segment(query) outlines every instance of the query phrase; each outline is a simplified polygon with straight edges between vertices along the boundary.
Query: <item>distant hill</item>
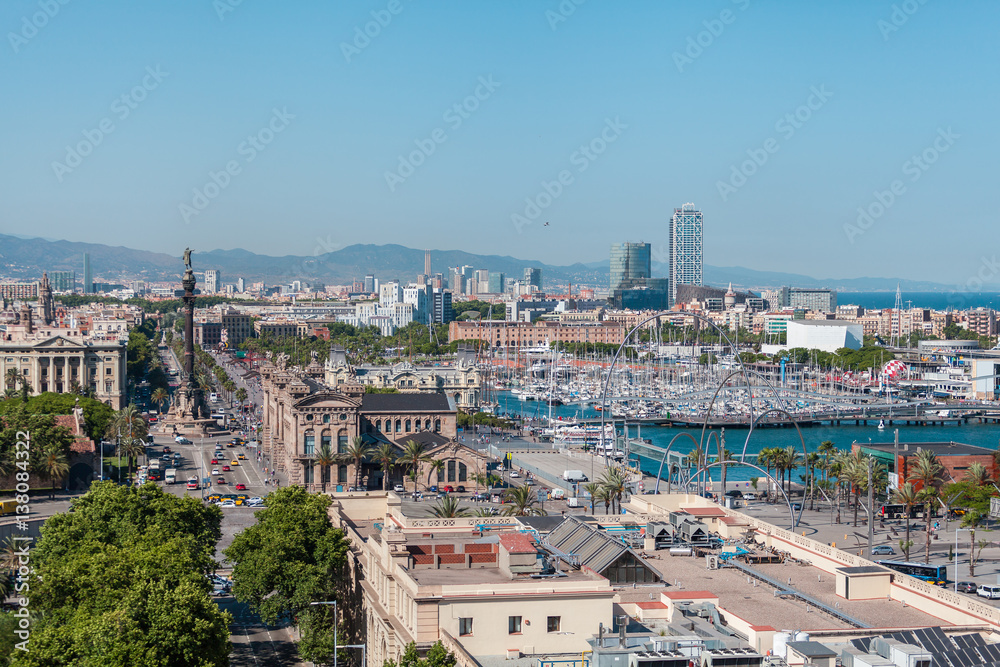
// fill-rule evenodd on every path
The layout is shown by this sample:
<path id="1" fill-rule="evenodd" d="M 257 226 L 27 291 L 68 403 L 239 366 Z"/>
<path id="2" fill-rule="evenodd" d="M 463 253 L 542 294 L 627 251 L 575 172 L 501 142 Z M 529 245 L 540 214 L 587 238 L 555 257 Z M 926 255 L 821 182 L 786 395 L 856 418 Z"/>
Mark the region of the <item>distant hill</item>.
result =
<path id="1" fill-rule="evenodd" d="M 382 279 L 411 280 L 424 269 L 424 251 L 393 244 L 356 244 L 314 257 L 261 255 L 242 249 L 194 252 L 195 270 L 219 269 L 225 283 L 239 278 L 273 284 L 301 280 L 311 283 L 345 284 L 371 273 Z M 0 234 L 0 275 L 26 280 L 38 279 L 43 271 L 74 270 L 82 278 L 84 253 L 89 253 L 94 279 L 122 283 L 132 278 L 151 281 L 179 279 L 183 268 L 180 257 L 118 246 L 33 238 Z M 720 267 L 705 265 L 705 284 L 724 286 L 731 282 L 739 289 L 759 289 L 784 285 L 811 288 L 830 288 L 842 291 L 893 291 L 898 283 L 906 291 L 944 291 L 952 287 L 931 282 L 877 278 L 819 279 L 797 274 L 754 270 L 742 267 Z M 561 266 L 507 256 L 481 255 L 459 250 L 431 250 L 432 271 L 446 273 L 449 267 L 469 265 L 475 268 L 505 273 L 509 277 L 521 277 L 526 267 L 541 267 L 545 285 L 567 283 L 606 286 L 609 279 L 609 260 Z M 653 263 L 653 276 L 666 277 L 666 263 Z"/>

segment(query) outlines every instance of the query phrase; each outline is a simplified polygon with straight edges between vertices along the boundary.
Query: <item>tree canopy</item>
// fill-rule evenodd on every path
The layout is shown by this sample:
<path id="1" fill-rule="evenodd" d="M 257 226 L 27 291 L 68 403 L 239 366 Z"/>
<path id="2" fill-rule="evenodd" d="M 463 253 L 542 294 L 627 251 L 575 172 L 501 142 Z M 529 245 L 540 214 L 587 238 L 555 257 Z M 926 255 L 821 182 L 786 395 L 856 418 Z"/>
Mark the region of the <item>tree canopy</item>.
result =
<path id="1" fill-rule="evenodd" d="M 73 501 L 72 511 L 50 517 L 31 557 L 35 572 L 29 581 L 34 622 L 29 652 L 16 655 L 12 665 L 55 667 L 65 665 L 193 666 L 204 667 L 228 665 L 230 616 L 220 610 L 210 597 L 211 586 L 204 575 L 214 569 L 213 550 L 221 534 L 221 510 L 192 498 L 171 496 L 153 483 L 131 488 L 100 481 L 86 495 Z"/>
<path id="2" fill-rule="evenodd" d="M 343 599 L 341 592 L 346 590 L 345 568 L 349 545 L 341 530 L 333 527 L 327 512 L 330 502 L 327 496 L 307 493 L 301 486 L 279 488 L 267 496 L 265 509 L 256 512 L 258 522 L 238 534 L 224 553 L 233 566 L 233 593 L 238 600 L 247 604 L 268 623 L 294 619 L 303 630 L 298 650 L 303 659 L 323 663 L 332 657 L 332 640 L 335 624 L 326 622 L 331 610 L 324 606 L 313 606 L 309 603 Z"/>

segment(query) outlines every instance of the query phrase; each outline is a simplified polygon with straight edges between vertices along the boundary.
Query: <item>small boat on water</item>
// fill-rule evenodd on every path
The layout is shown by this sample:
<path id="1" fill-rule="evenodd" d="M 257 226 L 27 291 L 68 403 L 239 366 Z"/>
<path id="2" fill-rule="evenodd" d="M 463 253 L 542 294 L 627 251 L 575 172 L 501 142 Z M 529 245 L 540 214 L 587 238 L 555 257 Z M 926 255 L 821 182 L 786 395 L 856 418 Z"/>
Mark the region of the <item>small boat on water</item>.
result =
<path id="1" fill-rule="evenodd" d="M 885 430 L 886 427 L 885 426 L 884 420 L 880 420 L 879 424 L 878 425 L 878 430 Z"/>

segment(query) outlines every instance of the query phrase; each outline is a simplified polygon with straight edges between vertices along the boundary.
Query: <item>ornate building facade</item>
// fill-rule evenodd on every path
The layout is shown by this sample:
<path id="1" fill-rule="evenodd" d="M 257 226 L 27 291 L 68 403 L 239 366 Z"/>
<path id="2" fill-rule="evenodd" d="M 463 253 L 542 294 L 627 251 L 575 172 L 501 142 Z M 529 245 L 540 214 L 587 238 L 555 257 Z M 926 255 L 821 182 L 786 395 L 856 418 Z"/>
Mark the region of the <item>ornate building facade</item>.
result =
<path id="1" fill-rule="evenodd" d="M 424 444 L 430 454 L 448 454 L 443 474 L 447 480 L 450 472 L 457 485 L 459 476 L 468 479 L 486 465 L 466 452 L 453 452 L 445 446 L 455 442 L 457 430 L 455 400 L 443 392 L 366 393 L 364 385 L 357 382 L 343 382 L 330 386 L 321 380 L 328 371 L 315 360 L 305 369 L 290 367 L 284 354 L 260 367 L 264 397 L 262 449 L 278 469 L 287 472 L 290 483 L 302 485 L 311 490 L 333 489 L 358 486 L 374 489 L 403 480 L 403 470 L 390 469 L 388 481 L 377 463 L 363 460 L 359 471 L 354 461 L 341 460 L 330 466 L 329 477 L 316 462 L 317 455 L 327 444 L 335 454 L 345 454 L 354 438 L 360 436 L 366 444 L 376 448 L 382 442 L 391 443 L 399 453 L 408 441 L 415 440 Z"/>
<path id="2" fill-rule="evenodd" d="M 481 397 L 482 374 L 479 369 L 474 351 L 461 349 L 453 366 L 415 366 L 407 362 L 402 362 L 390 367 L 369 365 L 353 366 L 348 362 L 344 349 L 339 346 L 332 346 L 324 368 L 325 383 L 332 387 L 358 384 L 379 389 L 394 388 L 403 393 L 443 393 L 452 398 L 459 409 L 468 410 L 479 408 Z"/>

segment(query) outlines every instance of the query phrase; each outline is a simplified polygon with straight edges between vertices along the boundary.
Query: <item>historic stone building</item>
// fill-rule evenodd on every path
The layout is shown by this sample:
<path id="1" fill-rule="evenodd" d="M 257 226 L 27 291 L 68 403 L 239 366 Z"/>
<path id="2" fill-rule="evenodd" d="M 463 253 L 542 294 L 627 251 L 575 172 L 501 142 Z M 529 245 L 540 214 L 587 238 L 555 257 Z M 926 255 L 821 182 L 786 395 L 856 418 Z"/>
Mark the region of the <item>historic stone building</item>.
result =
<path id="1" fill-rule="evenodd" d="M 443 393 L 452 398 L 459 409 L 472 411 L 480 405 L 482 376 L 477 364 L 476 355 L 473 350 L 460 349 L 453 366 L 415 366 L 407 362 L 402 362 L 390 367 L 369 365 L 353 366 L 348 362 L 344 348 L 332 345 L 324 370 L 325 383 L 332 387 L 354 384 L 359 384 L 381 389 L 394 388 L 403 393 Z"/>
<path id="2" fill-rule="evenodd" d="M 285 356 L 280 354 L 273 364 L 270 360 L 260 368 L 264 396 L 262 448 L 277 468 L 287 472 L 290 483 L 303 485 L 312 490 L 321 490 L 325 480 L 327 489 L 360 485 L 369 488 L 382 488 L 384 476 L 377 463 L 364 461 L 359 474 L 353 461 L 340 460 L 330 466 L 329 475 L 324 481 L 324 472 L 315 460 L 325 444 L 336 454 L 344 454 L 355 437 L 360 436 L 369 445 L 376 447 L 382 442 L 392 443 L 400 453 L 408 440 L 416 440 L 428 446 L 428 454 L 448 454 L 444 476 L 471 478 L 470 468 L 485 469 L 485 463 L 476 460 L 476 454 L 449 450 L 446 445 L 455 443 L 457 428 L 454 398 L 442 392 L 366 393 L 364 385 L 354 382 L 329 386 L 321 381 L 325 368 L 315 361 L 304 369 L 289 367 Z M 388 482 L 393 483 L 402 480 L 403 472 L 392 468 Z"/>
<path id="3" fill-rule="evenodd" d="M 125 403 L 125 379 L 126 373 L 125 346 L 115 343 L 100 343 L 58 335 L 50 337 L 25 337 L 16 341 L 0 342 L 0 380 L 5 388 L 14 387 L 8 378 L 8 369 L 14 369 L 23 380 L 27 382 L 33 394 L 45 392 L 65 393 L 73 390 L 75 386 L 92 389 L 95 398 L 109 405 L 116 410 L 121 409 Z"/>

